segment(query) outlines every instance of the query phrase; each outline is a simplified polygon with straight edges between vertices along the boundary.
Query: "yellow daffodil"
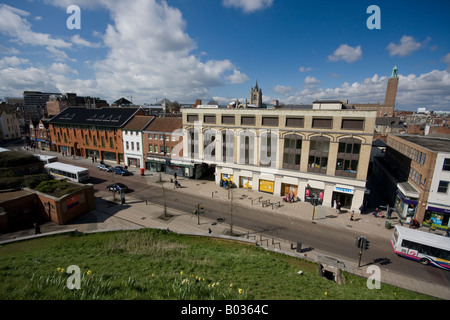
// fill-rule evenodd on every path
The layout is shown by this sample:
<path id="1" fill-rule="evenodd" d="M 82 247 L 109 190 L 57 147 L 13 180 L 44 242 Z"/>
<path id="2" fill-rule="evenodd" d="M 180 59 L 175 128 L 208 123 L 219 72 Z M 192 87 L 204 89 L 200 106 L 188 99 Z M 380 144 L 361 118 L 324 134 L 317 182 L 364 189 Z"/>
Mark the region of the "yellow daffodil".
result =
<path id="1" fill-rule="evenodd" d="M 183 275 L 183 271 L 180 271 L 180 275 Z"/>
<path id="2" fill-rule="evenodd" d="M 57 270 L 58 272 L 62 269 L 58 267 Z"/>
<path id="3" fill-rule="evenodd" d="M 238 291 L 240 295 L 243 291 L 243 289 L 239 288 Z"/>
<path id="4" fill-rule="evenodd" d="M 87 271 L 87 275 L 89 275 L 93 272 L 90 270 L 89 270 Z"/>

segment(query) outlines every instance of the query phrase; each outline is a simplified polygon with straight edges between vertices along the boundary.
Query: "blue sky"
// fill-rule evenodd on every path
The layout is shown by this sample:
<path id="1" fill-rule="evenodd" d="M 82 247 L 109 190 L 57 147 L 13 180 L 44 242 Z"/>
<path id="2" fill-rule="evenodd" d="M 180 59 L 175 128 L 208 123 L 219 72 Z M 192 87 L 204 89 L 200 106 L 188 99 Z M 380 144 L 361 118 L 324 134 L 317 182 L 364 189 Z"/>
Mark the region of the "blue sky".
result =
<path id="1" fill-rule="evenodd" d="M 309 104 L 318 99 L 344 99 L 354 103 L 383 102 L 388 78 L 394 66 L 398 66 L 400 78 L 396 109 L 413 110 L 423 107 L 439 110 L 450 110 L 450 37 L 449 1 L 420 1 L 348 0 L 344 1 L 236 0 L 129 0 L 125 1 L 91 0 L 16 0 L 0 2 L 0 97 L 21 96 L 24 90 L 36 90 L 48 92 L 70 92 L 103 98 L 111 103 L 123 96 L 138 104 L 153 103 L 158 99 L 166 98 L 184 103 L 192 103 L 197 99 L 218 101 L 223 105 L 233 99 L 247 100 L 256 80 L 263 91 L 264 102 L 270 103 L 274 98 L 285 104 Z M 381 29 L 368 30 L 366 23 L 371 14 L 366 12 L 369 5 L 377 5 L 381 11 Z M 66 22 L 72 15 L 65 11 L 71 5 L 79 5 L 82 29 L 67 29 Z"/>

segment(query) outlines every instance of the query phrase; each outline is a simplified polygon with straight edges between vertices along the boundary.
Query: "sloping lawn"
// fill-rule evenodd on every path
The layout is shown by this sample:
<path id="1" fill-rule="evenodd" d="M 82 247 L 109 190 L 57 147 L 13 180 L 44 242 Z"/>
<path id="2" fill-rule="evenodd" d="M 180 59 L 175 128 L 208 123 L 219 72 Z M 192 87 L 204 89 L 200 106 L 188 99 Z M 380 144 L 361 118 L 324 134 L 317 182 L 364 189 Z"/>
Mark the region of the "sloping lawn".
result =
<path id="1" fill-rule="evenodd" d="M 318 276 L 318 268 L 314 263 L 272 252 L 251 245 L 206 237 L 181 236 L 167 231 L 146 230 L 100 233 L 85 235 L 72 235 L 52 236 L 0 246 L 0 298 L 13 300 L 30 299 L 62 300 L 69 299 L 105 299 L 124 300 L 128 299 L 177 300 L 229 300 L 240 299 L 263 300 L 371 300 L 375 299 L 390 300 L 433 299 L 433 298 L 382 283 L 380 290 L 371 290 L 367 288 L 365 279 L 343 272 L 344 284 L 340 285 Z M 76 266 L 80 271 L 79 289 L 70 290 L 67 285 L 77 285 L 75 274 L 67 273 L 68 266 Z M 297 274 L 302 269 L 303 275 Z"/>

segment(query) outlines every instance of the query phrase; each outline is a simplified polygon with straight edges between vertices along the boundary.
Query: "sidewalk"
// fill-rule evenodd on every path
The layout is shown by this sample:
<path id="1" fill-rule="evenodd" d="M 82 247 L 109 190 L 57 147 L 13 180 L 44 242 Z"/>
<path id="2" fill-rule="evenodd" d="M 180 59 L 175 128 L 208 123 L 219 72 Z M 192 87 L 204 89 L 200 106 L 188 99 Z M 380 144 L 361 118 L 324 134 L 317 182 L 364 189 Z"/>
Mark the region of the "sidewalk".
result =
<path id="1" fill-rule="evenodd" d="M 164 214 L 164 207 L 133 198 L 131 194 L 123 206 L 118 201 L 114 202 L 113 197 L 101 198 L 96 198 L 96 210 L 75 219 L 66 225 L 62 226 L 49 222 L 41 226 L 42 237 L 51 232 L 69 231 L 74 229 L 84 233 L 118 230 L 128 230 L 144 228 L 153 228 L 169 230 L 177 233 L 229 238 L 230 225 L 226 222 L 210 221 L 203 217 L 180 211 L 169 209 Z M 269 238 L 248 230 L 233 227 L 233 235 L 238 235 L 239 241 L 248 241 L 269 250 L 275 251 L 316 262 L 320 262 L 331 267 L 337 267 L 351 273 L 367 278 L 370 274 L 366 273 L 367 267 L 358 268 L 355 262 L 343 261 L 319 252 L 315 250 L 299 252 L 295 250 L 296 245 L 281 239 Z M 312 221 L 313 206 L 309 203 L 300 202 L 294 203 L 284 203 L 280 197 L 244 189 L 232 189 L 234 206 L 263 209 L 287 218 L 294 217 L 308 221 Z M 337 213 L 335 209 L 317 205 L 313 221 L 318 224 L 328 224 L 344 230 L 358 231 L 361 235 L 383 237 L 388 241 L 392 235 L 392 229 L 385 229 L 386 218 L 376 218 L 369 214 L 360 215 L 358 211 L 354 213 L 354 221 L 350 221 L 350 213 Z M 382 282 L 444 299 L 450 299 L 450 288 L 437 286 L 422 282 L 383 270 L 381 276 Z M 216 185 L 213 181 L 191 180 L 180 178 L 179 181 L 184 188 L 177 189 L 181 192 L 200 196 L 206 199 L 213 198 L 229 206 L 230 200 L 228 191 Z M 0 235 L 0 244 L 19 240 L 23 237 L 34 237 L 34 230 L 24 230 L 17 232 Z M 147 179 L 149 184 L 157 183 L 160 175 L 151 173 L 147 171 L 142 179 Z M 161 174 L 165 187 L 172 188 L 171 176 Z M 400 223 L 397 218 L 390 220 L 393 225 Z M 80 164 L 84 161 L 92 162 L 88 159 L 77 159 Z M 132 169 L 136 175 L 140 175 L 139 169 Z M 280 207 L 271 205 L 280 201 Z M 263 203 L 270 203 L 270 205 L 263 207 Z M 209 228 L 213 230 L 211 234 L 207 233 Z"/>

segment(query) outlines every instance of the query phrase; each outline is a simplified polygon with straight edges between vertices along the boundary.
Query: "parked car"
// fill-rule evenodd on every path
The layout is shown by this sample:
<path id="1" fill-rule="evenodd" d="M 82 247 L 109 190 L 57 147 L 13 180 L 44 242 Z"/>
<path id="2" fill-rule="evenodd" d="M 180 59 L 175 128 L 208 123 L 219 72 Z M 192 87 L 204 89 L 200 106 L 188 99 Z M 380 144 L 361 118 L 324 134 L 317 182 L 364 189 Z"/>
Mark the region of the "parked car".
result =
<path id="1" fill-rule="evenodd" d="M 119 174 L 123 176 L 128 175 L 130 175 L 130 172 L 126 169 L 125 168 L 120 166 L 115 166 L 113 170 L 115 174 Z"/>
<path id="2" fill-rule="evenodd" d="M 126 192 L 128 191 L 128 187 L 125 185 L 121 183 L 114 183 L 116 184 L 109 185 L 105 188 L 110 191 L 114 191 L 118 193 L 123 192 L 121 191 Z"/>
<path id="3" fill-rule="evenodd" d="M 113 171 L 113 167 L 107 164 L 99 164 L 97 167 L 99 170 L 104 171 L 110 172 Z"/>

